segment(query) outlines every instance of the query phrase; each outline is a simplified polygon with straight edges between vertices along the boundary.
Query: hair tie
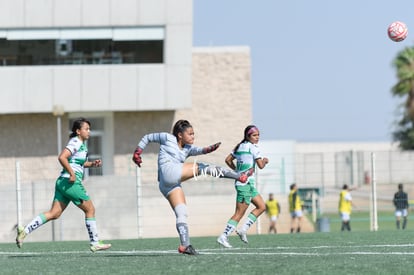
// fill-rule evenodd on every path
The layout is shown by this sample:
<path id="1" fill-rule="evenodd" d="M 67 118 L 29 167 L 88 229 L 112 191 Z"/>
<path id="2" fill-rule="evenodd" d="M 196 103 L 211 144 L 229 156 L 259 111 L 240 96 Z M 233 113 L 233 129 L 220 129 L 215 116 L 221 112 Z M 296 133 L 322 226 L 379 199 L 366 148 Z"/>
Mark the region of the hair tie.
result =
<path id="1" fill-rule="evenodd" d="M 259 132 L 259 129 L 255 126 L 251 128 L 250 128 L 247 133 L 247 135 L 249 135 L 256 131 Z"/>

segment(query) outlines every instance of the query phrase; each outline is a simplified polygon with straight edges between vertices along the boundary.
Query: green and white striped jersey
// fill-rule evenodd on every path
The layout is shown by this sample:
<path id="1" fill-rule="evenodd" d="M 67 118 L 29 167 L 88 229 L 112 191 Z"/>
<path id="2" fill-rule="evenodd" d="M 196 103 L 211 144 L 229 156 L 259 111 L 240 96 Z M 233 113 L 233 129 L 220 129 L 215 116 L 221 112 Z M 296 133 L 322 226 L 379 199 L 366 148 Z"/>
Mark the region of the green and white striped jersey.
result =
<path id="1" fill-rule="evenodd" d="M 239 172 L 244 172 L 251 168 L 255 168 L 256 163 L 256 159 L 262 158 L 259 149 L 257 145 L 247 141 L 241 143 L 236 152 L 232 152 L 233 157 L 235 157 L 236 161 L 236 170 Z M 236 185 L 244 185 L 248 183 L 254 184 L 254 177 L 250 177 L 247 183 L 242 183 L 238 181 L 236 181 Z"/>
<path id="2" fill-rule="evenodd" d="M 88 156 L 88 150 L 86 144 L 83 142 L 77 137 L 72 137 L 74 138 L 71 138 L 66 146 L 66 150 L 67 149 L 70 151 L 72 155 L 71 156 L 68 160 L 70 165 L 74 171 L 77 177 L 81 179 L 83 178 L 84 168 L 84 164 L 87 160 Z M 63 169 L 60 176 L 62 177 L 69 178 L 70 176 L 68 172 L 64 169 Z"/>

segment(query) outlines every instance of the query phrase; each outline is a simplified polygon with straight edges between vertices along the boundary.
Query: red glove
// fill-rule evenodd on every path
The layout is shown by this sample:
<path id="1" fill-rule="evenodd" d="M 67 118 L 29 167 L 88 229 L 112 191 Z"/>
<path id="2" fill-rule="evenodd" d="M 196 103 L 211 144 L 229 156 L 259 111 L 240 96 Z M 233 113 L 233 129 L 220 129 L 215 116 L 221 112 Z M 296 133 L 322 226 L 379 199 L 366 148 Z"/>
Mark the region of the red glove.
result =
<path id="1" fill-rule="evenodd" d="M 138 164 L 138 167 L 141 167 L 142 160 L 141 155 L 143 151 L 141 148 L 137 147 L 134 152 L 133 155 L 132 159 L 137 166 Z"/>
<path id="2" fill-rule="evenodd" d="M 221 144 L 221 142 L 218 142 L 218 143 L 205 147 L 204 146 L 202 153 L 203 151 L 203 154 L 211 153 L 212 152 L 218 149 L 218 148 Z"/>

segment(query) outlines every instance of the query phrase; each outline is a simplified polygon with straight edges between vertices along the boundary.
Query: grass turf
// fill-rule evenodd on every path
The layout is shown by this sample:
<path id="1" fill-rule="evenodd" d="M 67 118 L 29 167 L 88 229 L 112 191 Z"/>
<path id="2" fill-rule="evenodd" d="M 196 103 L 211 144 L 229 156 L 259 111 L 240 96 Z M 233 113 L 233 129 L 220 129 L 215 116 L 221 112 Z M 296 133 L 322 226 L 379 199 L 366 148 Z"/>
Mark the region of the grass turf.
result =
<path id="1" fill-rule="evenodd" d="M 135 240 L 111 240 L 113 246 L 110 250 L 95 253 L 89 252 L 87 241 L 49 242 L 41 243 L 27 242 L 20 251 L 13 243 L 0 243 L 0 274 L 168 274 L 183 274 L 187 273 L 210 274 L 349 274 L 408 274 L 412 269 L 414 258 L 413 231 L 386 230 L 375 232 L 362 231 L 350 232 L 336 232 L 266 235 L 249 235 L 249 245 L 243 244 L 236 235 L 230 238 L 230 242 L 235 246 L 231 249 L 222 249 L 216 243 L 216 237 L 192 237 L 192 243 L 200 252 L 199 257 L 177 254 L 178 238 L 145 239 Z"/>

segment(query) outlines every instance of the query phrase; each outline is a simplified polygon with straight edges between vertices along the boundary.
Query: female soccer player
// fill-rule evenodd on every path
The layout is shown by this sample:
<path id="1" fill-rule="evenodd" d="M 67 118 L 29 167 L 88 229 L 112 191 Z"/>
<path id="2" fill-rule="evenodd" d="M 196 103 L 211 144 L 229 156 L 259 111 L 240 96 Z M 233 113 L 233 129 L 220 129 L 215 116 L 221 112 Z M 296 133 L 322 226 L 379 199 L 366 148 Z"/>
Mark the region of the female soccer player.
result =
<path id="1" fill-rule="evenodd" d="M 89 139 L 91 123 L 84 118 L 80 118 L 74 121 L 69 142 L 59 155 L 58 159 L 63 168 L 59 177 L 56 182 L 55 188 L 55 192 L 52 206 L 50 210 L 37 216 L 26 226 L 18 226 L 17 230 L 16 245 L 21 248 L 25 237 L 44 224 L 51 220 L 58 219 L 71 201 L 85 213 L 85 222 L 90 241 L 90 250 L 93 252 L 109 249 L 112 244 L 105 244 L 99 240 L 97 227 L 95 217 L 95 209 L 93 204 L 82 183 L 84 167 L 100 167 L 102 164 L 101 160 L 96 160 L 92 162 L 87 160 L 88 150 L 85 141 Z"/>
<path id="2" fill-rule="evenodd" d="M 193 247 L 190 242 L 187 220 L 187 209 L 185 196 L 181 186 L 182 182 L 202 174 L 235 179 L 245 183 L 254 170 L 247 170 L 243 173 L 216 166 L 203 163 L 194 163 L 184 162 L 189 156 L 193 156 L 210 153 L 216 150 L 220 145 L 220 143 L 205 147 L 198 147 L 193 145 L 194 141 L 194 131 L 192 125 L 186 120 L 178 120 L 174 125 L 172 134 L 164 132 L 158 133 L 151 133 L 143 136 L 133 154 L 133 160 L 140 168 L 142 162 L 141 155 L 148 143 L 153 142 L 161 144 L 158 157 L 158 173 L 159 189 L 168 201 L 176 216 L 176 228 L 180 238 L 180 245 L 178 249 L 178 253 L 193 255 L 199 254 Z"/>
<path id="3" fill-rule="evenodd" d="M 269 227 L 268 231 L 269 235 L 273 230 L 274 235 L 275 234 L 277 233 L 276 223 L 280 212 L 281 211 L 280 204 L 277 199 L 274 198 L 274 194 L 273 193 L 269 193 L 269 197 L 267 201 L 265 202 L 266 206 L 266 213 L 268 214 L 269 220 Z"/>
<path id="4" fill-rule="evenodd" d="M 289 208 L 290 213 L 291 217 L 291 226 L 290 233 L 294 232 L 296 227 L 296 232 L 299 233 L 301 232 L 301 227 L 303 214 L 302 210 L 303 206 L 303 202 L 301 198 L 298 193 L 298 187 L 296 183 L 292 183 L 290 186 L 290 192 L 288 196 Z"/>
<path id="5" fill-rule="evenodd" d="M 248 181 L 244 182 L 236 180 L 235 183 L 235 187 L 237 192 L 236 205 L 236 209 L 234 214 L 228 221 L 223 233 L 218 237 L 217 242 L 228 249 L 232 247 L 228 240 L 228 236 L 236 229 L 238 224 L 251 203 L 253 203 L 255 207 L 248 216 L 242 227 L 236 231 L 240 238 L 244 243 L 248 243 L 247 236 L 247 232 L 250 227 L 265 210 L 266 208 L 265 203 L 255 186 L 255 181 L 254 177 L 249 177 Z M 268 158 L 262 158 L 258 147 L 259 137 L 260 136 L 259 129 L 253 125 L 248 125 L 244 131 L 244 138 L 225 159 L 226 164 L 231 168 L 237 171 L 243 171 L 254 170 L 256 165 L 261 169 L 263 169 L 269 161 Z M 236 165 L 233 161 L 236 160 Z"/>

